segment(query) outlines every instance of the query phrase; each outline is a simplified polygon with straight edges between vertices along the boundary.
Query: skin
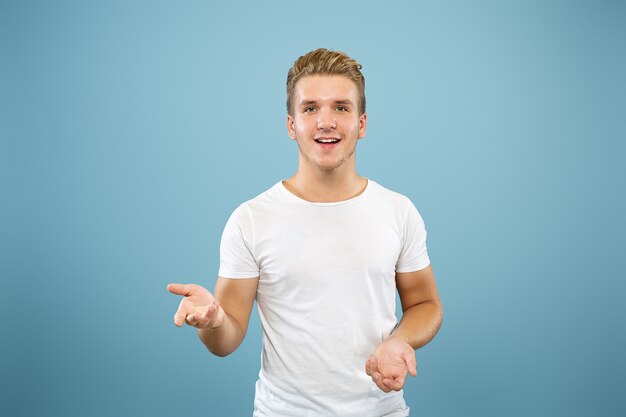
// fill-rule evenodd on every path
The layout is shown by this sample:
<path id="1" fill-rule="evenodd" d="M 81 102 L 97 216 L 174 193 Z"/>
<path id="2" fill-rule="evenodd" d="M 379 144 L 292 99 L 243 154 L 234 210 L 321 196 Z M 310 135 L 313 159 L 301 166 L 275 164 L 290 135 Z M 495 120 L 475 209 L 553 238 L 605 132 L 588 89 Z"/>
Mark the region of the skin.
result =
<path id="1" fill-rule="evenodd" d="M 400 298 L 403 311 L 403 315 L 398 326 L 390 336 L 382 343 L 378 347 L 366 362 L 365 370 L 380 389 L 386 392 L 402 390 L 408 373 L 416 377 L 417 370 L 415 350 L 425 345 L 435 336 L 443 319 L 441 303 L 438 294 L 432 267 L 428 265 L 425 269 L 407 273 L 396 273 L 396 285 Z"/>
<path id="2" fill-rule="evenodd" d="M 356 174 L 355 153 L 357 141 L 365 137 L 367 121 L 367 113 L 358 114 L 358 90 L 352 81 L 342 76 L 313 75 L 305 77 L 299 80 L 294 90 L 294 108 L 287 118 L 287 130 L 291 139 L 297 142 L 299 151 L 299 159 L 298 170 L 294 176 L 283 183 L 292 192 L 309 201 L 322 202 L 342 201 L 358 194 L 366 187 L 366 179 Z M 340 142 L 331 149 L 326 149 L 314 140 L 318 138 L 341 138 Z"/>
<path id="3" fill-rule="evenodd" d="M 366 133 L 367 115 L 358 113 L 358 90 L 352 81 L 343 76 L 313 75 L 304 77 L 297 82 L 294 93 L 294 108 L 287 117 L 287 128 L 290 138 L 298 143 L 299 163 L 297 173 L 283 183 L 288 190 L 306 200 L 314 202 L 332 202 L 346 200 L 359 194 L 366 188 L 367 180 L 356 173 L 355 151 L 357 143 Z M 436 334 L 442 322 L 442 309 L 432 268 L 428 267 L 419 271 L 396 274 L 396 285 L 401 301 L 403 316 L 397 328 L 374 351 L 364 365 L 364 370 L 381 390 L 388 392 L 403 389 L 408 373 L 415 377 L 417 369 L 415 350 L 427 344 Z M 258 277 L 247 279 L 229 279 L 219 276 L 213 294 L 201 286 L 192 284 L 169 284 L 167 290 L 183 297 L 174 317 L 175 325 L 180 326 L 186 324 L 198 328 L 198 335 L 209 351 L 218 356 L 226 356 L 238 348 L 245 336 L 258 284 Z M 318 144 L 315 140 L 321 138 L 337 138 L 342 140 L 333 147 Z"/>

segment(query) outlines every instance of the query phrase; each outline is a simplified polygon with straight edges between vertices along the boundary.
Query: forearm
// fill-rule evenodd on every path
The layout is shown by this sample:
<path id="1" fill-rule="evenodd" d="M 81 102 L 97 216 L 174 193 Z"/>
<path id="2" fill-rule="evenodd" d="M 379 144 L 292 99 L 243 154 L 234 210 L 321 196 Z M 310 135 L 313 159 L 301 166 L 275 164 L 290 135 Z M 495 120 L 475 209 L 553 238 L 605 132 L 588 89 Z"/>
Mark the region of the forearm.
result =
<path id="1" fill-rule="evenodd" d="M 406 342 L 416 350 L 425 345 L 433 339 L 440 327 L 443 319 L 442 307 L 440 302 L 431 300 L 413 306 L 404 311 L 399 325 L 388 338 L 398 338 Z"/>
<path id="2" fill-rule="evenodd" d="M 243 340 L 245 334 L 238 324 L 232 317 L 225 313 L 223 322 L 218 328 L 198 329 L 198 336 L 210 352 L 218 356 L 226 356 L 236 350 Z"/>

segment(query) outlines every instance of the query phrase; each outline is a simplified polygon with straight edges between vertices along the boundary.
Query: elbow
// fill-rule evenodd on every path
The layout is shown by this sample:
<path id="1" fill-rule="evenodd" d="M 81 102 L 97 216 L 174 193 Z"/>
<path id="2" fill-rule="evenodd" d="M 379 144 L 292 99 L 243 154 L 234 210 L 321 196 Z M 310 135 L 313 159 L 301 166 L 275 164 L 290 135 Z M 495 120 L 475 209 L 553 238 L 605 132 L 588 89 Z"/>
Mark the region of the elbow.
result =
<path id="1" fill-rule="evenodd" d="M 233 352 L 219 351 L 212 351 L 210 352 L 216 356 L 221 357 L 225 357 L 231 354 Z"/>
<path id="2" fill-rule="evenodd" d="M 237 349 L 241 342 L 241 340 L 233 340 L 229 338 L 224 338 L 216 337 L 207 332 L 206 333 L 199 329 L 198 334 L 200 339 L 208 351 L 212 354 L 219 357 L 225 357 L 231 354 Z"/>
<path id="3" fill-rule="evenodd" d="M 210 353 L 216 356 L 221 357 L 225 357 L 229 355 L 235 351 L 236 347 L 232 348 L 221 346 L 214 346 L 205 344 L 206 347 Z"/>

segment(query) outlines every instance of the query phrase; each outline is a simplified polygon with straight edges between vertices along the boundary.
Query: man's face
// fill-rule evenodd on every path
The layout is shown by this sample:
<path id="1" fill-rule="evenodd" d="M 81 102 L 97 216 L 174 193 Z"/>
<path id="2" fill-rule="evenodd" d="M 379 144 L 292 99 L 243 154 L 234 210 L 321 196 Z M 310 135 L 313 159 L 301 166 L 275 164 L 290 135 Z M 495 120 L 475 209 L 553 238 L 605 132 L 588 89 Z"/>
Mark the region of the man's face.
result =
<path id="1" fill-rule="evenodd" d="M 358 115 L 358 91 L 356 85 L 347 77 L 336 75 L 312 75 L 301 78 L 295 85 L 293 100 L 293 115 L 287 115 L 287 126 L 290 138 L 298 142 L 300 157 L 300 164 L 304 163 L 327 172 L 332 172 L 346 163 L 354 164 L 354 156 L 357 140 L 363 138 L 366 132 L 366 114 Z"/>

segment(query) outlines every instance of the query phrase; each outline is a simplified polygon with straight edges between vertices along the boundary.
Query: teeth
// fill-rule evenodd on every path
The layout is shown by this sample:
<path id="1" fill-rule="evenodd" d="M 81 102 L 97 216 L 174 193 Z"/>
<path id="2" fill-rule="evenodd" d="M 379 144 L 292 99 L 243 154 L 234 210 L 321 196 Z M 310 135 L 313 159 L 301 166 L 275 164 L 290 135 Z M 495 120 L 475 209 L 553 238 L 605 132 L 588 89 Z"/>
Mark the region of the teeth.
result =
<path id="1" fill-rule="evenodd" d="M 317 142 L 324 143 L 335 143 L 339 141 L 336 139 L 318 139 Z"/>

